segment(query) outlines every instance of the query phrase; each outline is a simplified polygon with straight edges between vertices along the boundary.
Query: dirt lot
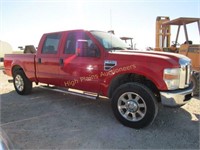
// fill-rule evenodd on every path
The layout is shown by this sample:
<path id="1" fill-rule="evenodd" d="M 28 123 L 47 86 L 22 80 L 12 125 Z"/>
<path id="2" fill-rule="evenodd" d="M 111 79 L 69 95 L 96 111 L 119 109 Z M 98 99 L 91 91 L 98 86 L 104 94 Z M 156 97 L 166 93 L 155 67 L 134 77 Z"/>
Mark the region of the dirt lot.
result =
<path id="1" fill-rule="evenodd" d="M 2 74 L 2 69 L 0 70 L 1 104 L 0 110 L 1 114 L 1 133 L 5 139 L 9 142 L 11 147 L 17 149 L 199 149 L 200 100 L 198 98 L 194 98 L 186 105 L 180 108 L 170 108 L 159 105 L 159 110 L 157 118 L 152 125 L 140 130 L 128 128 L 120 124 L 115 118 L 111 110 L 110 101 L 106 99 L 92 100 L 76 96 L 68 95 L 42 89 L 36 86 L 33 90 L 32 94 L 27 96 L 21 96 L 16 93 L 12 84 L 7 82 L 8 77 Z"/>

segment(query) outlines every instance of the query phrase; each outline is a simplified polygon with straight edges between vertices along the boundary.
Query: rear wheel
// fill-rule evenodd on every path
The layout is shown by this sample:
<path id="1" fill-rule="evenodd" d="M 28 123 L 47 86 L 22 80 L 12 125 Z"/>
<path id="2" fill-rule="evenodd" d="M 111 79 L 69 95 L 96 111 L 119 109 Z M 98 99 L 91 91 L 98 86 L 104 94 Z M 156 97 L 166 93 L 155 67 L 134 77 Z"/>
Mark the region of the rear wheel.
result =
<path id="1" fill-rule="evenodd" d="M 199 86 L 200 82 L 199 78 L 200 74 L 199 76 L 200 73 L 198 72 L 193 72 L 191 79 L 193 86 L 193 94 L 196 96 L 200 95 L 199 94 Z"/>
<path id="2" fill-rule="evenodd" d="M 17 93 L 21 95 L 25 95 L 31 93 L 32 87 L 32 82 L 26 77 L 25 73 L 21 70 L 16 70 L 14 73 L 13 77 L 14 79 L 14 83 L 13 81 L 15 89 Z"/>
<path id="3" fill-rule="evenodd" d="M 155 96 L 153 94 L 148 88 L 141 84 L 137 83 L 127 83 L 123 85 L 122 85 L 116 90 L 112 99 L 112 107 L 115 117 L 124 125 L 133 128 L 142 128 L 152 123 L 156 116 L 158 111 L 158 108 Z"/>

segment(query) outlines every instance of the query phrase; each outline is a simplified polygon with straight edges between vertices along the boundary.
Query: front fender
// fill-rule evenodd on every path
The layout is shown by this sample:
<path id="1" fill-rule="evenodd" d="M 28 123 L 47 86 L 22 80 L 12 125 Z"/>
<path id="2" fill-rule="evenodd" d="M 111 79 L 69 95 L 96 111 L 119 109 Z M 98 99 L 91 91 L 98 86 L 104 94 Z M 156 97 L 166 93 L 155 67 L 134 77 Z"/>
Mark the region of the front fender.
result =
<path id="1" fill-rule="evenodd" d="M 104 95 L 108 96 L 109 90 L 111 85 L 115 82 L 116 82 L 116 78 L 122 78 L 122 75 L 124 78 L 128 78 L 129 77 L 125 75 L 133 74 L 137 75 L 142 76 L 149 80 L 160 90 L 166 90 L 167 88 L 165 83 L 163 79 L 163 70 L 161 69 L 152 69 L 148 67 L 142 66 L 134 66 L 133 68 L 132 66 L 130 70 L 121 69 L 121 70 L 118 68 L 123 68 L 125 67 L 113 68 L 113 69 L 108 71 L 104 71 L 104 72 L 100 74 L 100 78 L 101 76 L 102 78 L 101 86 L 103 94 Z"/>

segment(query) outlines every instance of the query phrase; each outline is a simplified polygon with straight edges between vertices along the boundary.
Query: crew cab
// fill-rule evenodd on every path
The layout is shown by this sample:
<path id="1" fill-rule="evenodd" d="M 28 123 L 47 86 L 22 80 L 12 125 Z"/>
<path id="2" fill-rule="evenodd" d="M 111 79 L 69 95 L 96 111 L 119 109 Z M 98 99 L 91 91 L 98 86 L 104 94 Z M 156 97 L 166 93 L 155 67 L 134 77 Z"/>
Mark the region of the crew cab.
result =
<path id="1" fill-rule="evenodd" d="M 155 52 L 147 52 L 130 50 L 124 42 L 113 34 L 101 31 L 73 30 L 69 31 L 47 33 L 43 35 L 39 43 L 36 53 L 14 54 L 7 54 L 4 58 L 4 73 L 13 77 L 13 82 L 15 89 L 18 94 L 23 95 L 31 93 L 33 81 L 37 84 L 42 83 L 49 85 L 58 91 L 66 92 L 70 89 L 75 89 L 83 91 L 91 97 L 92 93 L 96 94 L 96 98 L 100 95 L 111 99 L 112 109 L 115 116 L 123 125 L 134 128 L 142 128 L 152 123 L 156 116 L 158 111 L 158 104 L 160 101 L 163 105 L 172 106 L 182 106 L 192 98 L 192 88 L 190 83 L 191 67 L 191 60 L 185 56 L 178 54 Z"/>

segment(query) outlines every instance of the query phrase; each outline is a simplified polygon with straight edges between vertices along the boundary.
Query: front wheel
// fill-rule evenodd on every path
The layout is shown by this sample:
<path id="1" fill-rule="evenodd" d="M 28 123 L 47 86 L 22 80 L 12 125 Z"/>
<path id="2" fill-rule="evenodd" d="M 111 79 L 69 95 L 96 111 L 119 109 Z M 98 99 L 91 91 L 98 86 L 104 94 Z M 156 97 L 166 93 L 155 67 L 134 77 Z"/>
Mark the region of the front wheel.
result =
<path id="1" fill-rule="evenodd" d="M 32 89 L 32 82 L 26 77 L 25 73 L 21 70 L 16 70 L 14 73 L 13 77 L 14 79 L 14 83 L 13 81 L 15 89 L 17 93 L 21 95 L 25 95 L 30 93 Z"/>
<path id="2" fill-rule="evenodd" d="M 142 128 L 152 123 L 156 116 L 158 111 L 158 108 L 155 96 L 153 94 L 148 88 L 141 84 L 137 83 L 127 83 L 125 84 L 120 86 L 115 92 L 113 97 L 112 98 L 112 107 L 115 117 L 124 125 L 133 128 L 138 128 L 136 129 Z"/>
<path id="3" fill-rule="evenodd" d="M 198 72 L 193 72 L 192 77 L 191 75 L 191 80 L 193 87 L 193 93 L 195 96 L 199 96 L 199 86 L 200 80 L 199 79 L 200 77 L 200 73 Z"/>

